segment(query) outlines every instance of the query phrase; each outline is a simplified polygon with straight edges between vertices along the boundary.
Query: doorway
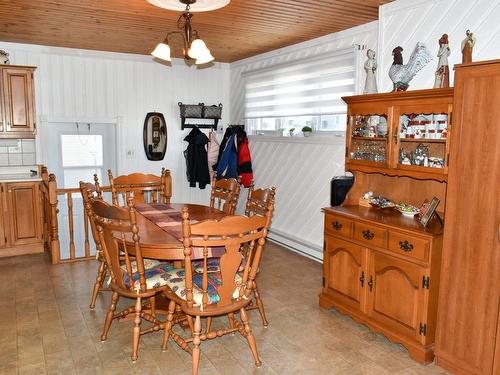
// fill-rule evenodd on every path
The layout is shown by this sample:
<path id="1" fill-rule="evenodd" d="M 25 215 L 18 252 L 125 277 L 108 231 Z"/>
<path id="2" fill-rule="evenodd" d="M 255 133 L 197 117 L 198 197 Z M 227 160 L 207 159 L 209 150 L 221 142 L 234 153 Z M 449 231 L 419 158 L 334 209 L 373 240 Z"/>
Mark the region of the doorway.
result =
<path id="1" fill-rule="evenodd" d="M 110 123 L 54 123 L 48 122 L 47 127 L 47 138 L 42 147 L 47 147 L 45 154 L 47 169 L 56 175 L 58 189 L 79 189 L 79 181 L 94 182 L 94 174 L 97 174 L 99 181 L 102 186 L 108 185 L 107 170 L 116 171 L 116 124 Z M 82 200 L 80 193 L 67 193 L 67 195 L 58 195 L 60 255 L 61 259 L 69 259 L 71 246 L 70 225 L 73 224 L 73 241 L 76 257 L 81 257 L 85 255 L 85 220 Z M 95 248 L 94 241 L 90 237 L 89 242 L 91 250 L 91 255 L 95 255 Z"/>

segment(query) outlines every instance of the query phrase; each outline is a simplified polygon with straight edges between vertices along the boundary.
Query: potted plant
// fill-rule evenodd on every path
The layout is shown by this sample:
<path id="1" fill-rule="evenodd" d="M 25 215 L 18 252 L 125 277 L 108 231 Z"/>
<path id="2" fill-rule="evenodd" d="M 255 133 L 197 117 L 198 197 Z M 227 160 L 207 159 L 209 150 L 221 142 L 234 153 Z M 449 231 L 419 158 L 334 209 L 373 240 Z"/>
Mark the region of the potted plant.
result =
<path id="1" fill-rule="evenodd" d="M 302 130 L 304 137 L 306 137 L 310 136 L 312 132 L 312 128 L 308 126 L 304 126 L 302 129 Z"/>
<path id="2" fill-rule="evenodd" d="M 292 138 L 293 137 L 295 129 L 294 127 L 293 127 L 289 129 L 289 134 Z"/>

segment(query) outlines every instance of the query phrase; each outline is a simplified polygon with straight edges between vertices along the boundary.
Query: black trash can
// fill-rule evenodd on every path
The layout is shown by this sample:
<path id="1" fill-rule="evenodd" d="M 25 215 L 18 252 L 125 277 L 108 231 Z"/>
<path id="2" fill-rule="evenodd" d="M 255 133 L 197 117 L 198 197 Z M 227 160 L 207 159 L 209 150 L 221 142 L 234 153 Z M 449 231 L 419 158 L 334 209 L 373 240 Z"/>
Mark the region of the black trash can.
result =
<path id="1" fill-rule="evenodd" d="M 343 176 L 336 176 L 331 179 L 331 189 L 330 200 L 331 206 L 338 206 L 342 204 L 348 192 L 352 186 L 354 182 L 354 175 L 349 176 L 345 175 Z"/>

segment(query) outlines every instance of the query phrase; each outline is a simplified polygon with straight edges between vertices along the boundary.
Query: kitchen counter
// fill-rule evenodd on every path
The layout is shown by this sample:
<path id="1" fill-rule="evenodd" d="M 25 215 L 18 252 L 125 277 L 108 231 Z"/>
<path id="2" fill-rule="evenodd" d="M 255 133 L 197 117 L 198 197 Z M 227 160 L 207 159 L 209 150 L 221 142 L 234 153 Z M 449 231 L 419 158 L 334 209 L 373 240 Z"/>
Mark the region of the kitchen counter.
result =
<path id="1" fill-rule="evenodd" d="M 22 182 L 37 182 L 42 181 L 42 177 L 38 175 L 32 176 L 29 174 L 0 174 L 0 183 Z"/>
<path id="2" fill-rule="evenodd" d="M 21 167 L 0 167 L 0 183 L 25 182 L 38 182 L 43 180 L 39 174 L 33 175 L 31 174 L 31 170 L 38 171 L 38 166 L 23 166 Z"/>

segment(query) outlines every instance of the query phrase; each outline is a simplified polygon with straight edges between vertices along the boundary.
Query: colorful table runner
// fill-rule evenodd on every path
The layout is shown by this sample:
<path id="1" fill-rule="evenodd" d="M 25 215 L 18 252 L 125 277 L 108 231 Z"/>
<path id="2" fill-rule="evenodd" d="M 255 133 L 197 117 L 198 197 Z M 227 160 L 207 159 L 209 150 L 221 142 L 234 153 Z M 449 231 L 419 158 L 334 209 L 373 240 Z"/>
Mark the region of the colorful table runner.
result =
<path id="1" fill-rule="evenodd" d="M 137 212 L 156 225 L 169 234 L 176 238 L 182 243 L 182 212 L 179 211 L 166 204 L 137 204 L 135 207 Z M 208 257 L 221 257 L 225 252 L 224 247 L 216 247 L 212 248 L 208 248 Z M 191 259 L 198 259 L 203 258 L 203 248 L 195 247 L 192 250 Z M 191 225 L 197 222 L 196 220 L 191 220 Z"/>

